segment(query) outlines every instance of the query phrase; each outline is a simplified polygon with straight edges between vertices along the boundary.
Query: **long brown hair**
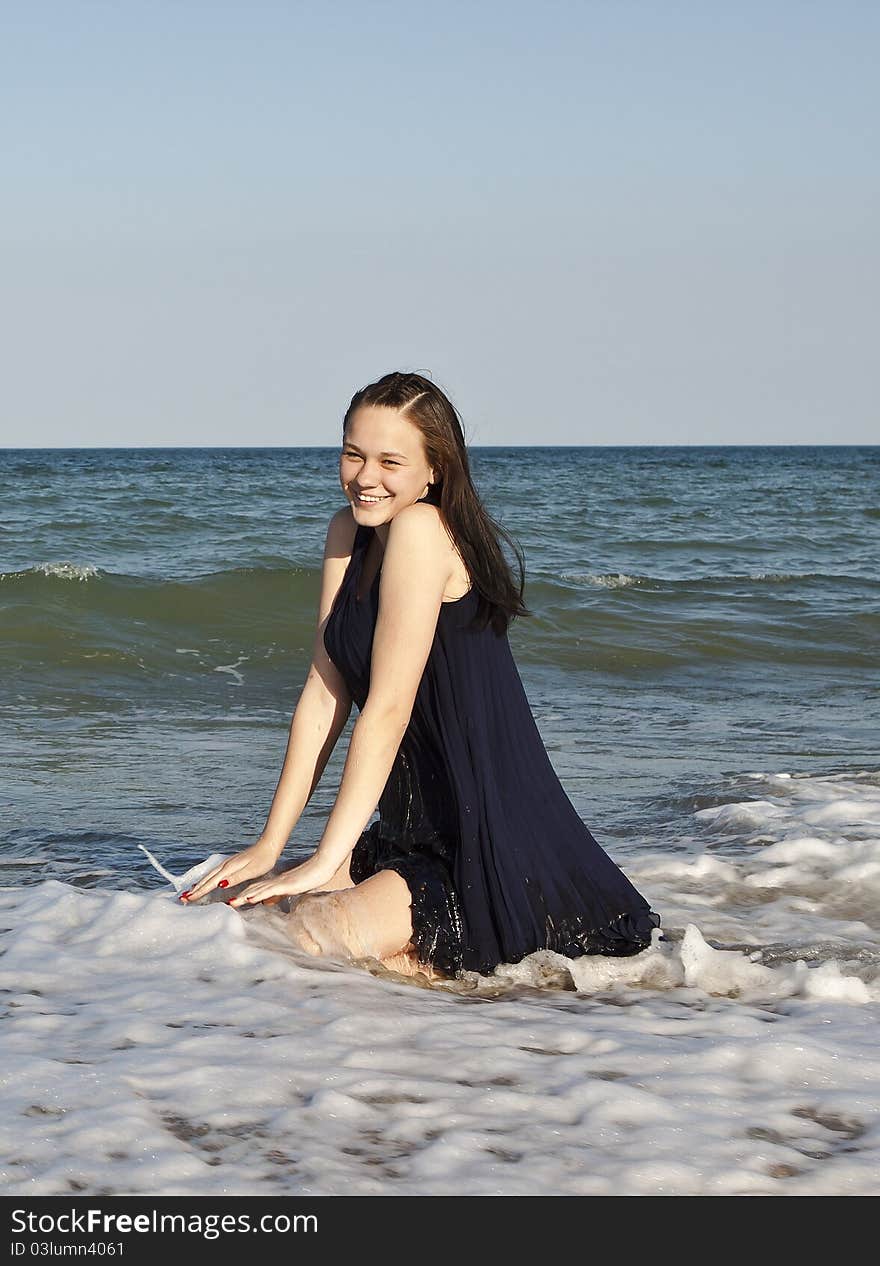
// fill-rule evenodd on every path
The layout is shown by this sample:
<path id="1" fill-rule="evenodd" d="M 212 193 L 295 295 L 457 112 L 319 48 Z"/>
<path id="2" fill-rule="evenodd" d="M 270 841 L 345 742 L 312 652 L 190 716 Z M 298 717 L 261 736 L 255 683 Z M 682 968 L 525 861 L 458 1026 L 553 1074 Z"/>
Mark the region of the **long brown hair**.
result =
<path id="1" fill-rule="evenodd" d="M 388 407 L 401 413 L 422 433 L 427 461 L 435 469 L 435 480 L 424 499 L 438 507 L 443 522 L 464 561 L 479 598 L 475 621 L 480 628 L 490 623 L 497 634 L 507 631 L 512 618 L 532 614 L 523 601 L 525 570 L 523 554 L 516 540 L 488 514 L 472 482 L 466 445 L 459 415 L 447 396 L 432 382 L 416 373 L 392 372 L 355 393 L 343 418 L 343 443 L 350 419 L 360 406 Z M 500 546 L 499 537 L 506 539 L 516 557 L 519 573 L 518 584 Z"/>

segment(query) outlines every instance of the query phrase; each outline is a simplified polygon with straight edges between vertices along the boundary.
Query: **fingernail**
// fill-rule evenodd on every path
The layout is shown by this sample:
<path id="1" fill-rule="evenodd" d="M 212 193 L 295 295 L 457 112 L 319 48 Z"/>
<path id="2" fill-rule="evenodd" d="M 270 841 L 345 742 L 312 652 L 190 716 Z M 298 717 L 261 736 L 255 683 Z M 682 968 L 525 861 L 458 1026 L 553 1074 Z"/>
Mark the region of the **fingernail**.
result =
<path id="1" fill-rule="evenodd" d="M 230 905 L 232 905 L 235 899 L 228 899 L 225 903 L 225 904 Z"/>
<path id="2" fill-rule="evenodd" d="M 224 879 L 220 881 L 218 885 L 220 888 L 224 888 L 228 886 L 228 881 Z"/>

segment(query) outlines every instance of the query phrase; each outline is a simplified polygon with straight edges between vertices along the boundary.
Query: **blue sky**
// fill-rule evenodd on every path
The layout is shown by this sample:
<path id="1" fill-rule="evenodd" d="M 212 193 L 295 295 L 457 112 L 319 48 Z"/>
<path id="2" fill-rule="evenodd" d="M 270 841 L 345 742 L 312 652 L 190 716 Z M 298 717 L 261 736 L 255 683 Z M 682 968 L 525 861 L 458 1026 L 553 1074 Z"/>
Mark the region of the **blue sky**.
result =
<path id="1" fill-rule="evenodd" d="M 878 276 L 877 60 L 880 5 L 864 2 L 544 0 L 540 3 L 294 2 L 199 0 L 10 0 L 4 5 L 0 84 L 5 179 L 0 235 L 4 361 L 0 445 L 337 444 L 342 411 L 355 389 L 391 369 L 417 369 L 449 390 L 474 444 L 877 443 L 874 333 Z"/>

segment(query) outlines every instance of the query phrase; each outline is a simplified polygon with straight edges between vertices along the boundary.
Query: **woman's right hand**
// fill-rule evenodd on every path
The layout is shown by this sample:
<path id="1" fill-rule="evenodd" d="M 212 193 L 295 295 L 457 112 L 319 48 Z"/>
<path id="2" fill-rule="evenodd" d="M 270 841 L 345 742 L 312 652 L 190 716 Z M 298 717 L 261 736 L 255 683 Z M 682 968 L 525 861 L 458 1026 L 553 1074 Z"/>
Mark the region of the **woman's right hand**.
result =
<path id="1" fill-rule="evenodd" d="M 261 837 L 256 843 L 230 858 L 204 876 L 190 889 L 180 894 L 180 899 L 188 903 L 196 901 L 218 887 L 225 888 L 264 876 L 274 867 L 281 853 L 277 848 Z"/>

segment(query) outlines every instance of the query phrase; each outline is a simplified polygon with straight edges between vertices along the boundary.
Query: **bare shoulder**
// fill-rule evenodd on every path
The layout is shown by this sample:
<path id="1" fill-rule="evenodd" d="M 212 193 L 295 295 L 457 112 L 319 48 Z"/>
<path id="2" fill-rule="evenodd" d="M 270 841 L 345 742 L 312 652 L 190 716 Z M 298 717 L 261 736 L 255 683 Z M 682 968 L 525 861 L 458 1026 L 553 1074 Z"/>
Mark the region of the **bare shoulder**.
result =
<path id="1" fill-rule="evenodd" d="M 383 573 L 390 564 L 408 572 L 412 582 L 423 585 L 431 591 L 440 580 L 443 600 L 456 600 L 470 588 L 470 578 L 455 543 L 436 506 L 426 502 L 418 502 L 404 508 L 391 522 L 386 546 Z"/>
<path id="2" fill-rule="evenodd" d="M 347 561 L 351 554 L 357 529 L 357 524 L 349 506 L 344 506 L 334 513 L 329 522 L 326 536 L 325 551 L 325 558 L 340 558 Z"/>
<path id="3" fill-rule="evenodd" d="M 343 507 L 330 518 L 326 535 L 322 568 L 321 593 L 319 604 L 318 625 L 322 627 L 331 609 L 351 558 L 357 525 L 349 507 Z"/>
<path id="4" fill-rule="evenodd" d="M 432 555 L 439 557 L 447 556 L 452 548 L 452 541 L 443 523 L 438 509 L 433 505 L 423 502 L 417 502 L 406 507 L 396 515 L 389 526 L 388 541 L 389 546 L 393 537 L 405 543 L 407 549 L 423 547 Z"/>

